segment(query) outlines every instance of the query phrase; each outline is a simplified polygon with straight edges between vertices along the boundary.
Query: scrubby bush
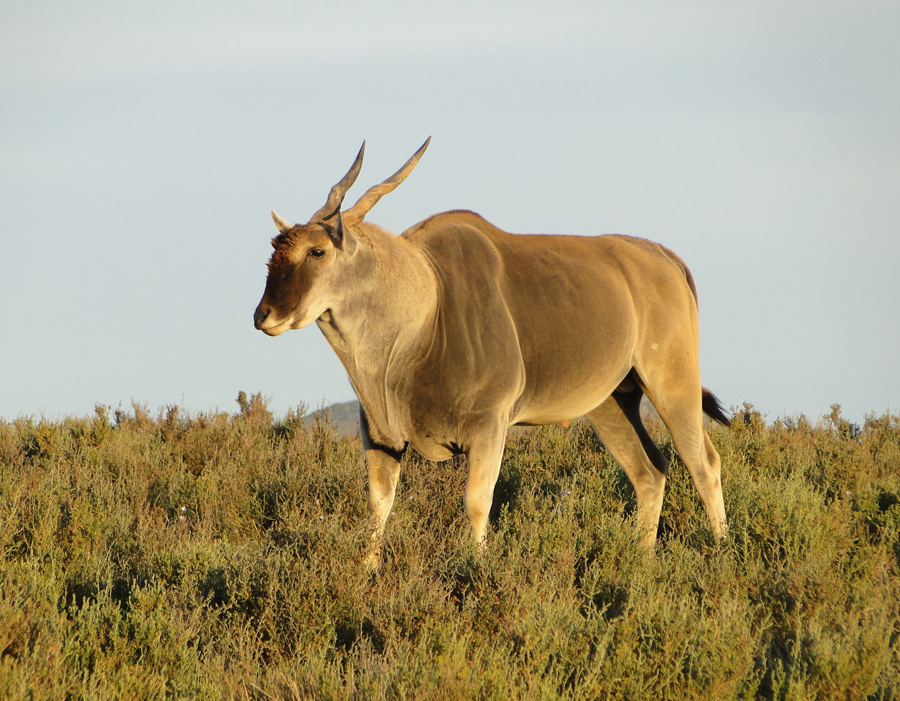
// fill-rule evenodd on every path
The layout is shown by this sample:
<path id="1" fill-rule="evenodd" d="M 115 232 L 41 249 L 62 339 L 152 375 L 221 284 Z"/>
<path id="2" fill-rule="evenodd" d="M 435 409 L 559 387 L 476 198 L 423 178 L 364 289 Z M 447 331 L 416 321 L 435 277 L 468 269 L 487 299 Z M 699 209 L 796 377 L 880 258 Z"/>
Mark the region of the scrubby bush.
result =
<path id="1" fill-rule="evenodd" d="M 348 698 L 881 699 L 900 698 L 900 417 L 870 415 L 861 427 L 842 420 L 838 406 L 816 425 L 803 417 L 766 422 L 750 405 L 737 411 L 733 428 L 709 427 L 722 458 L 730 540 L 716 547 L 701 504 L 661 425 L 650 428 L 672 463 L 656 555 L 643 552 L 633 533 L 634 495 L 625 477 L 583 422 L 514 433 L 509 439 L 492 514 L 492 533 L 484 552 L 473 548 L 462 504 L 465 464 L 460 458 L 437 464 L 406 457 L 399 492 L 387 529 L 384 566 L 374 577 L 359 567 L 366 546 L 365 470 L 358 439 L 339 436 L 325 415 L 308 427 L 304 407 L 275 419 L 261 396 L 239 395 L 239 412 L 189 415 L 173 405 L 153 416 L 142 406 L 113 413 L 99 405 L 92 418 L 0 421 L 0 698 Z"/>

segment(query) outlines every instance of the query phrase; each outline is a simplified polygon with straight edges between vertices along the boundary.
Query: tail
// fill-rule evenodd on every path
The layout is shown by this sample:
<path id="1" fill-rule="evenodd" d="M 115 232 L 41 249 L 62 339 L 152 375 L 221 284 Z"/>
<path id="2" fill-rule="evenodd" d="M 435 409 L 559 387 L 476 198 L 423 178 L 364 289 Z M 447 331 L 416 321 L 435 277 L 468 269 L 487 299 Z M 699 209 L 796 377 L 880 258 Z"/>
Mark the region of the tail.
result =
<path id="1" fill-rule="evenodd" d="M 731 421 L 726 415 L 724 409 L 719 401 L 712 392 L 705 388 L 702 388 L 702 408 L 704 413 L 714 420 L 725 426 L 731 426 Z"/>

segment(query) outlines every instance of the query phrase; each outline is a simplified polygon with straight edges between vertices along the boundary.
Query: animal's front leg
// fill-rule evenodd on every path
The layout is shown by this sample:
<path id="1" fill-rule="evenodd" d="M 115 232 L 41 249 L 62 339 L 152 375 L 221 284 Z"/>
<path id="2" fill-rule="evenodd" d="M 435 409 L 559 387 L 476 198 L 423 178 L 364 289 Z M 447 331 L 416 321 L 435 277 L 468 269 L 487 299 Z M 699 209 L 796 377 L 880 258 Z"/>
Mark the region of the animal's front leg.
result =
<path id="1" fill-rule="evenodd" d="M 499 474 L 506 437 L 506 423 L 496 419 L 483 427 L 472 440 L 466 453 L 469 464 L 468 480 L 465 490 L 465 505 L 476 542 L 482 545 L 485 541 L 495 485 Z"/>
<path id="2" fill-rule="evenodd" d="M 361 410 L 360 423 L 361 433 L 368 470 L 369 484 L 368 509 L 370 534 L 370 543 L 364 562 L 367 569 L 373 571 L 380 565 L 385 524 L 393 505 L 400 472 L 400 461 L 403 451 L 396 451 L 375 445 L 368 434 L 368 429 L 364 415 Z"/>
<path id="3" fill-rule="evenodd" d="M 400 472 L 400 462 L 383 450 L 371 449 L 366 451 L 366 458 L 368 469 L 369 485 L 368 509 L 370 528 L 370 544 L 365 559 L 365 564 L 368 570 L 376 570 L 380 563 L 385 523 L 391 511 L 395 499 L 396 487 Z"/>

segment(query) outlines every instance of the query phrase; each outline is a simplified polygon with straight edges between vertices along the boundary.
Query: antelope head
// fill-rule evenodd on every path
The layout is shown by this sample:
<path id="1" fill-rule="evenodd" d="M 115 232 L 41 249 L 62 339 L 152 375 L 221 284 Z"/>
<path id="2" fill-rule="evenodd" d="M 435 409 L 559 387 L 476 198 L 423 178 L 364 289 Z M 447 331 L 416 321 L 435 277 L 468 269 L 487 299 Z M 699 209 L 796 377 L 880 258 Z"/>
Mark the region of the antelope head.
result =
<path id="1" fill-rule="evenodd" d="M 268 265 L 268 275 L 264 294 L 254 314 L 254 327 L 271 336 L 277 336 L 289 329 L 299 329 L 316 320 L 333 307 L 343 286 L 344 272 L 352 264 L 358 249 L 358 237 L 353 231 L 380 198 L 394 189 L 406 178 L 416 165 L 430 142 L 430 137 L 399 171 L 382 183 L 371 188 L 348 210 L 341 212 L 344 197 L 357 178 L 362 165 L 365 147 L 364 142 L 350 170 L 331 190 L 324 206 L 317 211 L 305 225 L 293 225 L 273 212 L 272 217 L 279 233 L 271 242 L 274 250 Z"/>

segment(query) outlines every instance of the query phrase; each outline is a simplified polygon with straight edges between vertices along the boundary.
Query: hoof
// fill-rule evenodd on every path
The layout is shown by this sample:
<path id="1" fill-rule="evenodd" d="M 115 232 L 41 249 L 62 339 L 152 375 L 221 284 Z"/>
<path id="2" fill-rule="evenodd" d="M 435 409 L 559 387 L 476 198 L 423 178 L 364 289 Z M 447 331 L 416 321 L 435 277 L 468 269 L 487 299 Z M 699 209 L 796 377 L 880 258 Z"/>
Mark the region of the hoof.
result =
<path id="1" fill-rule="evenodd" d="M 381 562 L 381 548 L 373 549 L 375 548 L 369 550 L 363 560 L 363 565 L 366 571 L 370 573 L 375 573 L 380 568 Z"/>

